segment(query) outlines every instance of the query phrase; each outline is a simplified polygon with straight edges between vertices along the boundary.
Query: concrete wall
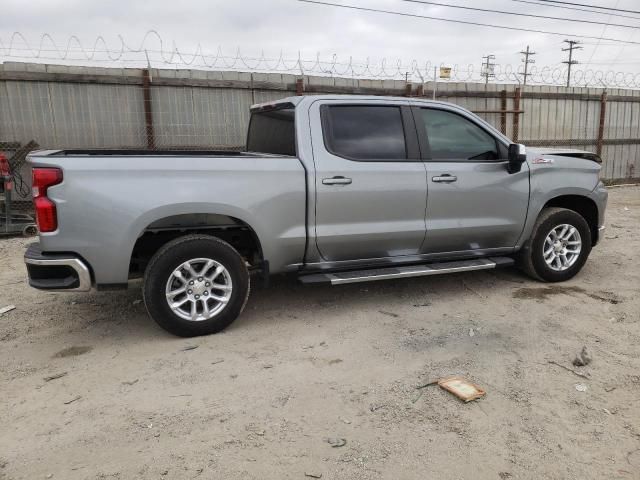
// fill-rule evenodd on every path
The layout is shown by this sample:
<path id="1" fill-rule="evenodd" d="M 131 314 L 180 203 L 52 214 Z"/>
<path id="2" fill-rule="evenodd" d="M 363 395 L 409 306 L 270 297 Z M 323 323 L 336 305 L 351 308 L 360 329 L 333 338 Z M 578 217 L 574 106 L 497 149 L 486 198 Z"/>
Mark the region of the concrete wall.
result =
<path id="1" fill-rule="evenodd" d="M 143 70 L 14 63 L 0 64 L 0 151 L 9 142 L 25 143 L 33 139 L 43 148 L 99 148 L 126 147 L 147 148 L 148 142 L 145 114 Z M 250 105 L 296 95 L 298 75 L 151 69 L 149 88 L 155 148 L 191 147 L 240 149 L 244 143 Z M 527 144 L 597 151 L 602 89 L 526 86 L 521 91 L 518 141 Z M 604 162 L 604 179 L 622 179 L 640 176 L 640 91 L 608 89 L 603 139 L 601 149 Z M 474 111 L 514 109 L 516 85 L 449 83 L 439 83 L 437 87 L 438 99 L 459 104 Z M 305 76 L 304 82 L 305 93 L 356 93 L 406 95 L 407 87 L 404 81 L 355 79 Z M 514 114 L 478 113 L 510 137 L 515 137 Z M 411 95 L 422 94 L 428 98 L 432 96 L 432 82 L 422 85 L 410 85 Z"/>

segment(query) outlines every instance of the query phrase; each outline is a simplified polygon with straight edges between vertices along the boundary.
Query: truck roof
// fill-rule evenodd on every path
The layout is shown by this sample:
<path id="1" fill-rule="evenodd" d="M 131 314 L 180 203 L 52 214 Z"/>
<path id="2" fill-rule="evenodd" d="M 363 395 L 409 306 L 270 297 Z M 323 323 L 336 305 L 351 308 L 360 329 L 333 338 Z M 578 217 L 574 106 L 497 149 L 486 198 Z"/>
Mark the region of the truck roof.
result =
<path id="1" fill-rule="evenodd" d="M 451 106 L 464 109 L 464 107 L 448 102 L 432 100 L 427 98 L 413 97 L 388 96 L 366 95 L 344 94 L 323 94 L 319 95 L 308 95 L 292 96 L 272 101 L 252 105 L 250 110 L 259 110 L 271 108 L 275 106 L 288 103 L 295 107 L 299 105 L 302 101 L 311 102 L 322 99 L 326 100 L 335 99 L 345 100 L 372 101 L 414 101 L 432 105 L 437 104 Z"/>

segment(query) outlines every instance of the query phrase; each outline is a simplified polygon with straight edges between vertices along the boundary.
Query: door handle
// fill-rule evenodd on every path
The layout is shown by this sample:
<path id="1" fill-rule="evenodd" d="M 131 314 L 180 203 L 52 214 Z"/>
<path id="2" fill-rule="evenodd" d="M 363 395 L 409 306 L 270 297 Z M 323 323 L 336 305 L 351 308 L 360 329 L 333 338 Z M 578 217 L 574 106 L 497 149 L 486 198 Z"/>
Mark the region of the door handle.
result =
<path id="1" fill-rule="evenodd" d="M 451 183 L 457 181 L 457 176 L 455 176 L 448 174 L 444 174 L 440 176 L 436 176 L 432 177 L 432 181 L 434 182 L 441 183 Z"/>
<path id="2" fill-rule="evenodd" d="M 322 180 L 322 184 L 327 185 L 348 185 L 352 183 L 352 179 L 351 178 L 347 178 L 343 176 L 335 176 L 331 178 L 325 178 Z"/>

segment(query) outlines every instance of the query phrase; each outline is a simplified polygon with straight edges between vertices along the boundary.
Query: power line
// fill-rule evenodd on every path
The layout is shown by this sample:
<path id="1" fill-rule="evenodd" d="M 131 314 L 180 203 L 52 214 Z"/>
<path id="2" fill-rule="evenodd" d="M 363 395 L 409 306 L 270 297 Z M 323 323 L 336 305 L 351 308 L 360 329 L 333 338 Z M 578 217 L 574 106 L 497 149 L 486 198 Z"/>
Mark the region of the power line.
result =
<path id="1" fill-rule="evenodd" d="M 527 83 L 527 77 L 531 75 L 532 74 L 528 73 L 528 68 L 529 64 L 531 64 L 535 63 L 535 60 L 528 58 L 536 54 L 536 52 L 530 51 L 530 48 L 528 44 L 525 51 L 521 51 L 520 53 L 524 55 L 524 59 L 521 59 L 524 63 L 523 84 L 526 85 Z"/>
<path id="2" fill-rule="evenodd" d="M 580 42 L 575 40 L 565 40 L 564 43 L 566 43 L 570 46 L 567 48 L 563 48 L 562 51 L 568 51 L 569 53 L 568 61 L 561 62 L 568 65 L 567 82 L 566 86 L 568 87 L 570 86 L 571 70 L 572 65 L 580 63 L 577 61 L 572 59 L 573 55 L 573 50 L 580 49 L 584 47 L 578 46 Z"/>
<path id="3" fill-rule="evenodd" d="M 640 25 L 637 26 L 624 24 L 616 24 L 590 20 L 584 20 L 578 19 L 540 15 L 521 13 L 499 10 L 488 9 L 464 6 L 421 0 L 399 0 L 401 1 L 409 3 L 425 4 L 466 10 L 477 11 L 489 13 L 496 13 L 500 14 L 543 19 L 592 24 L 601 25 L 605 25 L 615 27 L 636 29 L 640 29 Z"/>
<path id="4" fill-rule="evenodd" d="M 610 11 L 614 11 L 623 12 L 627 13 L 640 14 L 640 11 L 621 9 L 608 7 L 591 4 L 585 4 L 572 2 L 552 0 L 537 0 L 545 3 L 550 3 L 570 5 L 577 6 L 595 8 Z"/>
<path id="5" fill-rule="evenodd" d="M 591 10 L 583 8 L 572 7 L 552 4 L 538 3 L 542 0 L 533 1 L 531 0 L 509 0 L 515 2 L 529 4 L 539 6 L 562 9 L 566 10 L 579 11 L 601 15 L 605 15 L 605 12 L 595 10 Z M 640 17 L 621 14 L 619 13 L 613 13 L 609 12 L 608 15 L 613 16 L 632 19 L 636 20 L 640 20 Z"/>
<path id="6" fill-rule="evenodd" d="M 587 68 L 595 55 L 595 54 L 600 46 L 601 42 L 601 40 L 599 40 L 596 45 L 592 52 L 590 57 L 586 64 Z M 605 25 L 602 30 L 601 38 L 604 35 L 609 25 Z M 620 0 L 616 0 L 615 8 L 619 5 Z M 609 14 L 609 20 L 611 20 L 611 16 Z"/>
<path id="7" fill-rule="evenodd" d="M 560 36 L 571 36 L 577 38 L 592 39 L 597 40 L 601 38 L 585 35 L 580 35 L 519 27 L 514 27 L 476 22 L 450 19 L 439 17 L 428 16 L 415 14 L 364 7 L 326 2 L 315 0 L 294 0 L 298 2 L 353 10 L 387 14 L 406 17 L 424 19 L 478 26 L 494 28 L 515 31 L 521 31 L 551 35 Z M 602 40 L 635 45 L 640 45 L 640 42 L 606 37 L 602 37 Z"/>

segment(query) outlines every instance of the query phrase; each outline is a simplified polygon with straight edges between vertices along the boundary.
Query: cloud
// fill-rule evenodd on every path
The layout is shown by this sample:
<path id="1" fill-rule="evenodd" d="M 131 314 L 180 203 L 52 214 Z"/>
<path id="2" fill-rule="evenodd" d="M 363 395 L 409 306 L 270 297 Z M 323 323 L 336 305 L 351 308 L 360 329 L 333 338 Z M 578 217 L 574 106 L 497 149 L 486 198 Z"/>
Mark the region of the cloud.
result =
<path id="1" fill-rule="evenodd" d="M 299 51 L 304 58 L 313 59 L 319 52 L 325 59 L 335 54 L 345 62 L 351 57 L 358 62 L 402 59 L 406 64 L 415 59 L 421 66 L 427 62 L 464 65 L 473 64 L 478 70 L 483 55 L 493 53 L 498 64 L 521 65 L 521 56 L 518 52 L 529 45 L 538 53 L 535 58 L 538 65 L 556 65 L 567 57 L 561 50 L 563 37 L 494 29 L 335 8 L 286 0 L 199 0 L 176 2 L 172 0 L 90 2 L 78 0 L 31 0 L 27 9 L 23 0 L 4 0 L 0 26 L 0 39 L 6 47 L 13 31 L 21 31 L 31 45 L 37 46 L 43 33 L 48 32 L 59 46 L 66 46 L 70 35 L 76 35 L 87 49 L 92 47 L 96 37 L 102 34 L 111 49 L 120 49 L 119 34 L 132 46 L 138 46 L 148 30 L 155 29 L 162 35 L 165 49 L 172 50 L 174 41 L 181 51 L 192 52 L 199 43 L 212 56 L 220 46 L 230 56 L 239 48 L 247 57 L 259 57 L 263 50 L 267 57 L 277 58 L 282 51 L 286 58 L 296 58 Z M 549 30 L 572 34 L 600 36 L 604 26 L 483 13 L 433 6 L 413 4 L 395 0 L 334 0 L 334 2 L 463 20 Z M 632 63 L 640 49 L 636 46 L 613 45 L 588 39 L 575 57 L 585 62 L 593 55 L 590 68 L 639 72 L 640 64 Z M 482 3 L 482 8 L 631 24 L 634 20 L 503 0 L 488 0 Z M 640 41 L 636 30 L 607 27 L 606 36 Z M 159 42 L 151 35 L 144 47 L 153 52 L 160 49 Z M 440 0 L 445 3 L 479 7 L 478 3 L 467 0 Z M 632 0 L 620 0 L 617 7 L 633 9 L 638 4 Z M 12 60 L 4 55 L 0 48 L 0 60 Z M 55 52 L 47 52 L 42 56 L 55 57 Z"/>

